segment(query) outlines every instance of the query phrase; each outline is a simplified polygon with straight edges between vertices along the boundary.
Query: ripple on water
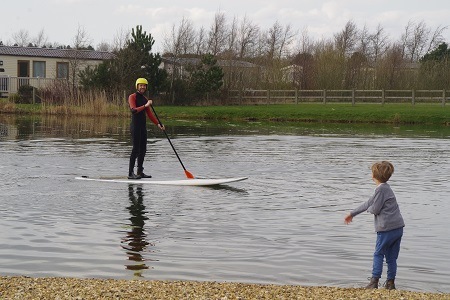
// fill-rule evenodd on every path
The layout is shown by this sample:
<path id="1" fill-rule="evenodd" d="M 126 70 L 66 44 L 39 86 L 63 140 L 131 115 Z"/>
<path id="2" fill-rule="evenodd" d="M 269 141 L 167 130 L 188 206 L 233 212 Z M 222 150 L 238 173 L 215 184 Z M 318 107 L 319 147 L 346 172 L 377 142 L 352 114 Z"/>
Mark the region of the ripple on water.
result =
<path id="1" fill-rule="evenodd" d="M 374 160 L 389 159 L 394 163 L 396 170 L 390 182 L 397 196 L 406 224 L 399 261 L 398 284 L 400 288 L 450 292 L 447 281 L 450 276 L 450 242 L 446 239 L 448 223 L 445 212 L 450 210 L 448 195 L 450 191 L 450 139 L 425 138 L 327 134 L 319 135 L 267 135 L 246 133 L 242 135 L 193 136 L 187 133 L 174 138 L 174 143 L 189 171 L 197 176 L 212 177 L 249 176 L 248 180 L 227 186 L 210 188 L 96 184 L 72 180 L 77 175 L 126 174 L 130 147 L 126 137 L 108 138 L 94 136 L 78 138 L 40 136 L 33 139 L 0 140 L 0 263 L 4 275 L 53 276 L 132 278 L 139 276 L 151 279 L 238 281 L 261 283 L 350 286 L 362 286 L 369 275 L 375 238 L 372 216 L 363 213 L 349 226 L 343 224 L 344 215 L 370 196 L 374 187 L 371 181 L 370 165 Z M 185 178 L 182 168 L 165 140 L 151 137 L 145 168 L 157 178 Z"/>

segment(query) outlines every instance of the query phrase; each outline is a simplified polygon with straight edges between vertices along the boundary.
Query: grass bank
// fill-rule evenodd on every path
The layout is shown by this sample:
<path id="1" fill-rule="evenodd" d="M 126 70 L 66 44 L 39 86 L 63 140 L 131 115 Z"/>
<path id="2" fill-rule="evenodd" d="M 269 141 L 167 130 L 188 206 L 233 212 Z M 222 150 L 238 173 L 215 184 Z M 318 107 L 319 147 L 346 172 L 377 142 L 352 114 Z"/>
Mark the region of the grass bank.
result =
<path id="1" fill-rule="evenodd" d="M 437 104 L 418 104 L 414 105 L 408 104 L 358 104 L 354 106 L 350 104 L 328 103 L 330 104 L 293 104 L 271 105 L 243 106 L 154 106 L 159 116 L 164 119 L 208 120 L 245 121 L 271 121 L 296 122 L 357 123 L 417 124 L 450 125 L 450 105 L 444 107 Z M 0 113 L 19 113 L 82 116 L 105 116 L 128 117 L 130 113 L 126 106 L 120 106 L 109 104 L 94 103 L 88 106 L 44 106 L 36 104 L 13 104 L 0 100 Z"/>
<path id="2" fill-rule="evenodd" d="M 271 121 L 318 122 L 341 123 L 385 123 L 408 124 L 433 124 L 450 125 L 450 106 L 428 105 L 388 104 L 383 106 L 374 104 L 364 104 L 352 106 L 351 104 L 308 104 L 288 105 L 235 106 L 182 107 L 174 107 L 168 106 L 158 107 L 158 114 L 167 118 L 201 119 L 214 120 L 229 120 L 238 121 L 249 120 L 262 121 L 266 120 Z"/>

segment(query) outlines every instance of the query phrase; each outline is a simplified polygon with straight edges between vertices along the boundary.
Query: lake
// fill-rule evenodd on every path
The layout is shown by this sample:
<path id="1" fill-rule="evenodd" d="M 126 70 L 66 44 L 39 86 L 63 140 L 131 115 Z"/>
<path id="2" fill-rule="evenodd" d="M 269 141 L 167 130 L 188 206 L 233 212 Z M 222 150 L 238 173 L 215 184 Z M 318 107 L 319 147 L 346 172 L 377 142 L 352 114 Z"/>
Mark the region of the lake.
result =
<path id="1" fill-rule="evenodd" d="M 26 117 L 0 115 L 0 275 L 43 277 L 51 276 L 128 279 L 217 281 L 349 287 L 365 286 L 370 276 L 375 238 L 372 215 L 366 212 L 356 217 L 351 225 L 345 225 L 343 219 L 348 212 L 370 197 L 375 186 L 371 180 L 370 166 L 374 161 L 388 159 L 395 165 L 395 172 L 390 181 L 406 223 L 398 264 L 397 289 L 450 293 L 450 247 L 448 214 L 450 210 L 450 127 L 339 124 L 190 122 L 174 120 L 167 124 L 167 131 L 186 168 L 196 176 L 210 178 L 247 176 L 248 180 L 215 187 L 160 186 L 78 181 L 73 178 L 80 175 L 99 176 L 126 175 L 131 147 L 128 132 L 129 121 L 115 118 L 86 118 Z M 148 151 L 144 167 L 156 179 L 185 179 L 184 172 L 164 135 L 153 126 L 149 126 Z M 385 281 L 386 267 L 381 282 Z"/>

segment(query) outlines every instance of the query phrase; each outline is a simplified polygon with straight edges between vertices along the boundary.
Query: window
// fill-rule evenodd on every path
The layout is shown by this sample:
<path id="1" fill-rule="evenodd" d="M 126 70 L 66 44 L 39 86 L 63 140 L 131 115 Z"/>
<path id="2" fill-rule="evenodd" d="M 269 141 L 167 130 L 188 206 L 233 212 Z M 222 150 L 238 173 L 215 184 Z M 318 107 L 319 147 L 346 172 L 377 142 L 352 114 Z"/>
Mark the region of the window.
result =
<path id="1" fill-rule="evenodd" d="M 55 77 L 62 79 L 68 79 L 69 77 L 69 63 L 57 62 L 57 76 Z"/>
<path id="2" fill-rule="evenodd" d="M 46 65 L 44 61 L 33 61 L 33 77 L 37 77 L 44 78 L 46 77 L 45 67 Z"/>

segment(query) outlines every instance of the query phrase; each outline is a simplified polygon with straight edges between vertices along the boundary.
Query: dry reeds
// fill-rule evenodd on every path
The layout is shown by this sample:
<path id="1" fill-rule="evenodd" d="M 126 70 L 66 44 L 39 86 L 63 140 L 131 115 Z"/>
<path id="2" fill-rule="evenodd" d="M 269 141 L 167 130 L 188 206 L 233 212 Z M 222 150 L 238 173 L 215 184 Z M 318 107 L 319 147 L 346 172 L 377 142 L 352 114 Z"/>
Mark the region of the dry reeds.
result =
<path id="1" fill-rule="evenodd" d="M 13 113 L 17 111 L 17 108 L 15 104 L 7 101 L 0 101 L 0 111 L 4 113 Z"/>
<path id="2" fill-rule="evenodd" d="M 126 100 L 123 95 L 117 95 L 117 93 L 108 94 L 105 90 L 81 90 L 77 88 L 72 88 L 66 82 L 60 81 L 56 81 L 50 86 L 48 86 L 41 91 L 42 107 L 42 113 L 56 115 L 60 114 L 69 115 L 78 115 L 115 116 L 122 116 L 128 114 Z"/>

